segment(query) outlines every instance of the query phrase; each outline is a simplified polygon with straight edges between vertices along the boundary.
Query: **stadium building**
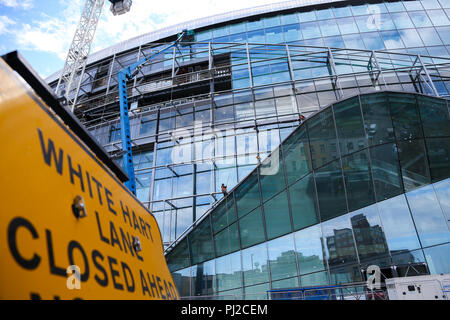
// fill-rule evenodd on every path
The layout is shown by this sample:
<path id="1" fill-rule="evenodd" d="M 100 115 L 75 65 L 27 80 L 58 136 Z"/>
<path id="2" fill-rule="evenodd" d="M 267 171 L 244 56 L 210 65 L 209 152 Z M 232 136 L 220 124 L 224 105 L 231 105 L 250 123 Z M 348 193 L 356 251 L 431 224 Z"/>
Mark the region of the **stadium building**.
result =
<path id="1" fill-rule="evenodd" d="M 117 72 L 144 57 L 159 51 L 183 29 L 195 30 L 195 42 L 182 44 L 152 60 L 127 84 L 138 198 L 150 209 L 158 221 L 166 247 L 167 259 L 181 295 L 266 299 L 268 290 L 360 282 L 365 280 L 368 265 L 378 265 L 385 277 L 421 274 L 450 273 L 450 118 L 448 100 L 450 89 L 450 0 L 393 1 L 303 1 L 297 0 L 240 10 L 184 23 L 140 36 L 90 55 L 73 111 L 115 160 L 122 161 L 117 80 Z M 46 80 L 55 89 L 59 73 Z M 227 193 L 222 193 L 221 184 L 227 185 Z"/>

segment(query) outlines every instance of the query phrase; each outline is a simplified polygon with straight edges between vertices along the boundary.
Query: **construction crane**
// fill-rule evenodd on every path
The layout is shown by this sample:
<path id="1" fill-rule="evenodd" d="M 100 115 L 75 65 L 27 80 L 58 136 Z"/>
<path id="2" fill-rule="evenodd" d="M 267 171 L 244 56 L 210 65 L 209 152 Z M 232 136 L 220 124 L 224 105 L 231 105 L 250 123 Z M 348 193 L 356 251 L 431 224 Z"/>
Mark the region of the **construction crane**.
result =
<path id="1" fill-rule="evenodd" d="M 66 59 L 65 64 L 56 88 L 56 94 L 63 97 L 63 103 L 73 111 L 75 107 L 86 65 L 91 46 L 105 0 L 87 0 L 86 2 Z M 132 4 L 132 0 L 108 0 L 111 4 L 110 9 L 114 15 L 120 15 L 129 11 Z"/>
<path id="2" fill-rule="evenodd" d="M 194 34 L 193 30 L 184 30 L 178 34 L 176 40 L 151 56 L 145 57 L 133 64 L 123 69 L 118 72 L 119 101 L 120 105 L 120 119 L 121 135 L 122 149 L 124 153 L 123 164 L 123 168 L 130 179 L 125 184 L 128 189 L 134 194 L 136 194 L 136 186 L 132 152 L 131 135 L 129 117 L 129 109 L 127 95 L 127 86 L 126 88 L 127 81 L 134 78 L 145 64 L 155 57 L 161 54 L 183 42 L 192 42 L 194 39 Z"/>

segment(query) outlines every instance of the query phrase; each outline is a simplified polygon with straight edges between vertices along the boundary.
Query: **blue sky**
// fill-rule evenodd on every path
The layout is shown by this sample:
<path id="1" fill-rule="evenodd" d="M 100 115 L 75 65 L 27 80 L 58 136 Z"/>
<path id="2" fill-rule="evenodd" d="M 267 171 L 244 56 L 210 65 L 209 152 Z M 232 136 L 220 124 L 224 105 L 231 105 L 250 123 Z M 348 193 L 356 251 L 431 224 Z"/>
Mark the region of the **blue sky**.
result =
<path id="1" fill-rule="evenodd" d="M 61 69 L 82 11 L 85 0 L 0 0 L 0 55 L 17 49 L 28 61 L 39 74 L 44 78 Z M 97 30 L 91 52 L 97 51 L 119 42 L 141 34 L 186 21 L 221 13 L 266 4 L 280 2 L 280 0 L 229 0 L 225 1 L 213 0 L 169 0 L 165 1 L 143 0 L 133 0 L 133 4 L 130 12 L 120 16 L 113 16 L 109 10 L 109 1 L 105 0 L 105 6 Z"/>

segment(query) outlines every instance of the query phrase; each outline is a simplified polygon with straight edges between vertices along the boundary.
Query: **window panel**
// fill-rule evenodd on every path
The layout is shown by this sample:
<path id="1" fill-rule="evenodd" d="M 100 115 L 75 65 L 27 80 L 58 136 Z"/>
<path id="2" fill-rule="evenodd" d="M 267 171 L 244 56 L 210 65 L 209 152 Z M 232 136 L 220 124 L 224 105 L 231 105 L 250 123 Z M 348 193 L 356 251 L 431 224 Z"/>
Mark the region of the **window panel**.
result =
<path id="1" fill-rule="evenodd" d="M 260 176 L 261 186 L 263 201 L 265 201 L 271 197 L 278 192 L 286 188 L 283 165 L 281 155 L 279 149 L 277 149 L 263 162 L 259 170 Z"/>
<path id="2" fill-rule="evenodd" d="M 336 20 L 339 27 L 340 32 L 342 35 L 346 34 L 350 34 L 358 32 L 358 29 L 353 17 L 349 17 L 349 18 L 338 19 Z"/>
<path id="3" fill-rule="evenodd" d="M 448 18 L 443 10 L 428 10 L 427 13 L 431 20 L 434 26 L 446 26 L 450 24 L 450 22 Z"/>
<path id="4" fill-rule="evenodd" d="M 316 286 L 329 285 L 328 273 L 326 272 L 316 272 L 318 273 L 314 273 L 306 275 L 300 277 L 301 286 L 306 287 L 312 287 Z"/>
<path id="5" fill-rule="evenodd" d="M 341 155 L 351 153 L 366 147 L 367 143 L 363 126 L 359 101 L 359 97 L 355 97 L 333 105 L 334 113 L 338 135 Z"/>
<path id="6" fill-rule="evenodd" d="M 391 116 L 390 115 L 390 110 L 387 101 L 387 96 L 384 94 L 374 94 L 372 95 L 364 95 L 360 97 L 362 110 L 363 111 L 364 125 L 370 146 L 394 141 L 394 134 Z"/>
<path id="7" fill-rule="evenodd" d="M 435 191 L 441 207 L 443 211 L 446 216 L 446 220 L 450 222 L 450 179 L 446 179 L 446 180 L 441 181 L 434 184 Z"/>
<path id="8" fill-rule="evenodd" d="M 395 134 L 399 141 L 404 140 L 413 139 L 422 137 L 422 133 L 415 97 L 413 96 L 401 94 L 389 94 L 390 111 L 392 116 Z"/>
<path id="9" fill-rule="evenodd" d="M 402 171 L 403 180 L 405 191 L 409 191 L 426 184 L 430 183 L 430 176 L 427 158 L 425 151 L 424 141 L 422 140 L 414 140 L 406 142 L 398 142 L 398 151 L 400 163 Z"/>
<path id="10" fill-rule="evenodd" d="M 421 27 L 430 27 L 433 25 L 432 24 L 426 13 L 423 11 L 417 11 L 413 12 L 409 12 L 409 15 L 411 18 L 416 27 L 420 28 Z"/>
<path id="11" fill-rule="evenodd" d="M 362 38 L 365 44 L 366 49 L 371 50 L 381 50 L 385 49 L 384 43 L 377 32 L 370 32 L 372 33 L 368 33 L 362 34 Z"/>
<path id="12" fill-rule="evenodd" d="M 399 164 L 396 145 L 394 144 L 386 144 L 380 146 L 374 147 L 370 149 L 370 153 L 375 190 L 377 196 L 377 200 L 379 201 L 387 199 L 397 195 L 403 192 L 403 189 Z"/>
<path id="13" fill-rule="evenodd" d="M 195 264 L 214 258 L 214 255 L 210 222 L 209 218 L 207 218 L 201 222 L 199 226 L 192 231 L 189 235 L 190 247 L 191 251 L 192 263 Z"/>
<path id="14" fill-rule="evenodd" d="M 283 235 L 292 231 L 291 221 L 289 211 L 288 201 L 286 191 L 284 191 L 279 194 L 264 204 L 264 214 L 267 233 L 267 238 L 272 239 L 281 235 Z"/>
<path id="15" fill-rule="evenodd" d="M 417 96 L 418 103 L 425 137 L 450 136 L 450 113 L 446 101 L 436 99 L 424 96 Z"/>
<path id="16" fill-rule="evenodd" d="M 338 157 L 336 133 L 334 123 L 332 112 L 331 108 L 328 108 L 308 120 L 308 128 L 310 140 L 311 156 L 313 160 L 313 166 L 316 168 Z M 325 146 L 324 152 L 320 147 L 321 144 Z"/>
<path id="17" fill-rule="evenodd" d="M 373 203 L 375 200 L 372 181 L 372 176 L 369 164 L 367 149 L 342 158 L 342 163 L 344 171 L 345 185 L 346 187 L 349 211 L 355 210 Z"/>
<path id="18" fill-rule="evenodd" d="M 242 250 L 242 259 L 243 269 L 244 285 L 251 285 L 268 282 L 269 281 L 267 252 L 266 243 L 261 244 Z"/>
<path id="19" fill-rule="evenodd" d="M 306 131 L 306 127 L 305 125 L 296 130 L 282 145 L 283 149 L 284 161 L 288 183 L 291 184 L 312 170 L 312 167 L 310 157 L 309 142 Z"/>
<path id="20" fill-rule="evenodd" d="M 263 222 L 261 212 L 261 208 L 258 208 L 253 211 L 244 217 L 239 220 L 239 225 L 241 242 L 242 248 L 246 248 L 261 242 L 265 241 Z"/>
<path id="21" fill-rule="evenodd" d="M 419 35 L 415 29 L 407 29 L 403 30 L 399 30 L 399 32 L 404 43 L 405 43 L 406 47 L 419 47 L 423 46 L 423 44 L 421 40 Z"/>
<path id="22" fill-rule="evenodd" d="M 385 234 L 388 244 L 388 246 L 392 254 L 407 250 L 413 250 L 421 247 L 417 235 L 406 200 L 404 195 L 399 195 L 397 197 L 378 203 L 379 212 Z"/>
<path id="23" fill-rule="evenodd" d="M 390 31 L 384 31 L 380 32 L 382 38 L 387 49 L 394 49 L 403 48 L 405 47 L 398 31 L 397 30 L 394 30 Z"/>
<path id="24" fill-rule="evenodd" d="M 234 206 L 234 203 L 232 195 L 229 195 L 226 200 L 221 202 L 211 213 L 213 228 L 214 233 L 216 233 L 235 222 L 236 220 L 236 214 Z"/>
<path id="25" fill-rule="evenodd" d="M 320 22 L 320 28 L 324 37 L 331 36 L 339 35 L 339 29 L 334 19 L 330 19 L 332 20 L 325 20 Z"/>
<path id="26" fill-rule="evenodd" d="M 299 273 L 302 275 L 314 272 L 321 271 L 326 269 L 326 262 L 324 262 L 324 255 L 322 243 L 322 233 L 320 225 L 315 225 L 308 228 L 298 231 L 294 234 L 297 253 L 297 257 L 299 266 Z"/>
<path id="27" fill-rule="evenodd" d="M 225 290 L 241 287 L 242 285 L 242 278 L 241 255 L 241 251 L 236 252 L 216 259 L 216 267 L 217 289 L 219 292 Z"/>
<path id="28" fill-rule="evenodd" d="M 294 246 L 294 239 L 292 234 L 290 234 L 285 236 L 278 238 L 267 243 L 268 247 L 270 267 L 271 277 L 272 281 L 292 277 L 298 275 L 297 269 L 297 265 Z"/>
<path id="29" fill-rule="evenodd" d="M 433 182 L 441 180 L 450 177 L 450 138 L 431 138 L 426 140 L 426 144 L 428 153 L 428 157 L 430 164 L 431 177 Z"/>
<path id="30" fill-rule="evenodd" d="M 318 22 L 309 22 L 305 23 L 301 23 L 300 26 L 300 31 L 301 29 L 303 35 L 303 39 L 309 39 L 321 37 L 319 26 L 317 23 Z"/>
<path id="31" fill-rule="evenodd" d="M 290 25 L 287 25 L 283 26 L 284 35 L 285 39 L 286 42 L 290 42 L 295 41 L 302 40 L 302 35 L 301 33 L 299 24 L 294 24 Z"/>
<path id="32" fill-rule="evenodd" d="M 425 247 L 447 242 L 450 242 L 450 232 L 439 204 L 432 185 L 424 187 L 405 194 L 407 198 L 422 246 Z"/>
<path id="33" fill-rule="evenodd" d="M 394 22 L 397 28 L 397 29 L 401 29 L 414 28 L 414 26 L 407 13 L 406 12 L 402 12 L 400 13 L 392 13 L 391 15 Z"/>
<path id="34" fill-rule="evenodd" d="M 427 261 L 428 266 L 430 270 L 430 274 L 450 274 L 450 244 L 446 244 L 437 246 L 423 250 Z"/>
<path id="35" fill-rule="evenodd" d="M 322 224 L 323 237 L 322 238 L 330 272 L 335 268 L 352 267 L 357 260 L 356 250 L 349 218 L 348 215 L 345 215 L 323 223 Z"/>
<path id="36" fill-rule="evenodd" d="M 347 212 L 347 208 L 342 173 L 339 159 L 319 169 L 315 173 L 315 177 L 319 202 L 320 213 L 322 221 L 335 217 Z"/>
<path id="37" fill-rule="evenodd" d="M 216 253 L 216 256 L 222 256 L 240 249 L 239 243 L 238 230 L 237 223 L 234 223 L 224 230 L 215 235 L 214 237 Z"/>
<path id="38" fill-rule="evenodd" d="M 319 222 L 319 212 L 316 199 L 316 193 L 313 176 L 310 174 L 291 186 L 289 189 L 291 207 L 294 230 L 298 230 L 309 226 L 315 224 Z"/>

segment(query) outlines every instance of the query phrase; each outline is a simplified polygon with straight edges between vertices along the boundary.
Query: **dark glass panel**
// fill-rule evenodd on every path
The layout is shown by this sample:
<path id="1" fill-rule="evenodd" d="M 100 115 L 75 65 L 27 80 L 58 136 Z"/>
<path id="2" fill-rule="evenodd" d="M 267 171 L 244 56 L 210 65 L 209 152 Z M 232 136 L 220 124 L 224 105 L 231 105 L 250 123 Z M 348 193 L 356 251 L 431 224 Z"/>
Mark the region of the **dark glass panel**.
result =
<path id="1" fill-rule="evenodd" d="M 260 205 L 260 196 L 259 189 L 258 176 L 256 172 L 254 172 L 236 189 L 235 194 L 236 202 L 238 213 L 238 217 L 241 217 L 247 213 L 251 210 Z"/>
<path id="2" fill-rule="evenodd" d="M 283 149 L 284 161 L 288 183 L 291 184 L 306 174 L 311 171 L 312 167 L 310 157 L 310 152 L 307 134 L 306 133 L 306 126 L 301 126 L 303 127 L 297 129 L 283 144 Z"/>
<path id="3" fill-rule="evenodd" d="M 224 230 L 214 236 L 216 252 L 216 256 L 221 256 L 230 253 L 234 251 L 239 250 L 239 240 L 237 224 L 238 223 L 234 223 Z"/>
<path id="4" fill-rule="evenodd" d="M 450 136 L 450 116 L 449 109 L 445 100 L 438 99 L 424 96 L 418 96 L 417 98 L 419 106 L 422 123 L 425 137 L 429 137 Z"/>
<path id="5" fill-rule="evenodd" d="M 318 210 L 316 198 L 316 192 L 314 184 L 314 180 L 312 174 L 310 174 L 291 186 L 289 189 L 290 199 L 294 229 L 294 230 L 298 230 L 305 227 L 315 224 L 319 222 L 318 214 Z"/>
<path id="6" fill-rule="evenodd" d="M 357 151 L 367 146 L 366 138 L 365 136 L 358 96 L 333 105 L 335 119 L 341 153 L 343 155 Z"/>
<path id="7" fill-rule="evenodd" d="M 344 188 L 343 177 L 340 162 L 339 160 L 331 163 L 319 169 L 315 173 L 315 177 L 319 202 L 320 213 L 322 221 L 335 217 L 347 212 L 347 208 Z"/>
<path id="8" fill-rule="evenodd" d="M 213 295 L 216 289 L 215 272 L 215 260 L 209 260 L 211 261 L 204 262 L 197 265 L 196 268 L 192 268 L 192 276 L 194 281 L 193 286 L 193 295 Z"/>
<path id="9" fill-rule="evenodd" d="M 284 191 L 279 194 L 264 204 L 264 214 L 266 225 L 267 235 L 268 239 L 272 239 L 281 235 L 288 233 L 292 231 L 290 216 L 286 191 Z"/>
<path id="10" fill-rule="evenodd" d="M 241 242 L 242 248 L 245 248 L 264 241 L 265 239 L 263 221 L 261 212 L 261 208 L 258 208 L 253 211 L 244 217 L 239 220 L 239 225 Z"/>
<path id="11" fill-rule="evenodd" d="M 379 212 L 388 244 L 391 254 L 401 253 L 410 250 L 420 248 L 420 245 L 412 218 L 404 195 L 399 195 L 397 197 L 378 203 Z"/>
<path id="12" fill-rule="evenodd" d="M 377 94 L 363 95 L 360 97 L 364 120 L 364 124 L 368 140 L 370 145 L 380 144 L 394 141 L 394 132 L 386 94 L 382 93 Z"/>
<path id="13" fill-rule="evenodd" d="M 212 211 L 211 215 L 214 233 L 216 233 L 233 223 L 236 219 L 236 214 L 234 206 L 234 202 L 231 194 L 227 199 L 223 201 Z"/>
<path id="14" fill-rule="evenodd" d="M 450 231 L 445 220 L 446 220 L 438 201 L 433 186 L 429 185 L 415 190 L 406 194 L 407 198 L 422 246 L 425 247 L 447 242 L 450 242 Z"/>
<path id="15" fill-rule="evenodd" d="M 190 248 L 191 250 L 192 263 L 195 264 L 214 258 L 214 253 L 212 240 L 212 236 L 209 217 L 201 222 L 199 226 L 192 231 L 189 235 Z"/>
<path id="16" fill-rule="evenodd" d="M 271 197 L 278 192 L 286 188 L 283 165 L 281 156 L 280 149 L 276 149 L 266 160 L 265 159 L 259 169 L 260 178 L 263 201 L 265 201 Z"/>
<path id="17" fill-rule="evenodd" d="M 399 163 L 396 145 L 394 144 L 386 144 L 370 148 L 370 154 L 377 201 L 379 201 L 387 199 L 397 195 L 403 192 L 403 188 Z"/>
<path id="18" fill-rule="evenodd" d="M 402 171 L 403 181 L 406 192 L 426 184 L 430 183 L 430 176 L 428 163 L 425 151 L 424 141 L 422 139 L 418 140 L 415 140 L 398 143 L 398 151 L 400 163 Z"/>
<path id="19" fill-rule="evenodd" d="M 398 140 L 406 140 L 418 138 L 422 137 L 422 130 L 420 125 L 420 121 L 416 101 L 414 95 L 396 94 L 392 93 L 388 95 L 390 107 L 394 128 L 395 134 Z"/>
<path id="20" fill-rule="evenodd" d="M 450 223 L 450 179 L 446 179 L 446 180 L 441 181 L 434 184 L 434 187 L 440 204 L 446 216 L 447 221 Z"/>
<path id="21" fill-rule="evenodd" d="M 310 140 L 310 150 L 314 168 L 316 168 L 338 157 L 336 133 L 334 123 L 332 112 L 332 108 L 328 108 L 311 118 L 307 121 Z"/>
<path id="22" fill-rule="evenodd" d="M 426 144 L 428 152 L 428 157 L 430 164 L 431 177 L 433 182 L 441 180 L 450 177 L 450 138 L 431 138 L 426 140 Z"/>
<path id="23" fill-rule="evenodd" d="M 190 266 L 190 262 L 187 238 L 181 240 L 175 247 L 167 256 L 167 261 L 169 269 L 171 272 Z"/>

